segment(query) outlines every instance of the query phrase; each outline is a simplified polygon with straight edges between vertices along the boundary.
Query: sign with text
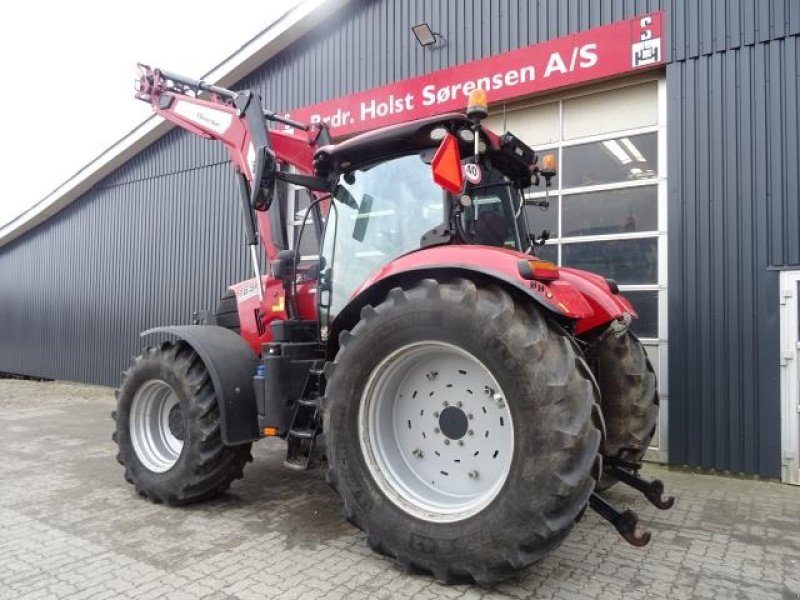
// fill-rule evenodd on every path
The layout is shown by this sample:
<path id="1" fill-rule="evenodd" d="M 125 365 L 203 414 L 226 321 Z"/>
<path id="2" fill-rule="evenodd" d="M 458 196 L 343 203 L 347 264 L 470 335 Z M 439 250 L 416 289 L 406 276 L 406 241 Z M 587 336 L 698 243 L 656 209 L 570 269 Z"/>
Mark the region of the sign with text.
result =
<path id="1" fill-rule="evenodd" d="M 333 136 L 341 136 L 442 113 L 464 111 L 470 91 L 479 88 L 486 90 L 491 103 L 619 75 L 664 64 L 663 50 L 666 46 L 663 35 L 664 12 L 660 11 L 478 60 L 289 112 L 286 116 L 302 122 L 326 122 Z"/>

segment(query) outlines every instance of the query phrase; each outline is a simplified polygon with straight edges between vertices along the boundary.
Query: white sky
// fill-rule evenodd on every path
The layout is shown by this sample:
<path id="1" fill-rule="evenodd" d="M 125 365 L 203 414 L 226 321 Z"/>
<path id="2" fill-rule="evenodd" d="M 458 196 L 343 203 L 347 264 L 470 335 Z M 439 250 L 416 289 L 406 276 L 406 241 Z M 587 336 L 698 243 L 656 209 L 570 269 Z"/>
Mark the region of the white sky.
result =
<path id="1" fill-rule="evenodd" d="M 157 0 L 99 1 L 94 0 L 44 1 L 24 0 L 4 3 L 0 26 L 0 73 L 3 79 L 0 95 L 0 113 L 3 123 L 0 147 L 0 225 L 6 223 L 46 195 L 150 114 L 149 106 L 132 98 L 137 61 L 193 77 L 200 77 L 293 6 L 300 0 L 169 1 Z"/>

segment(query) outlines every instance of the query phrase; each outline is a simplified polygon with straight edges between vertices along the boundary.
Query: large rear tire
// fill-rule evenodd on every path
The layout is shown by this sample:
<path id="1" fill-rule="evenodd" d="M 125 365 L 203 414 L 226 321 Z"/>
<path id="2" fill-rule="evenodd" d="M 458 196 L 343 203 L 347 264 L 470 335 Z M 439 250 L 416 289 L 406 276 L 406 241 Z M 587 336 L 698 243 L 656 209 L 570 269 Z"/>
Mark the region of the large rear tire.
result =
<path id="1" fill-rule="evenodd" d="M 208 499 L 226 490 L 234 479 L 242 478 L 244 465 L 252 459 L 250 452 L 251 443 L 229 448 L 222 443 L 218 406 L 210 376 L 200 358 L 184 341 L 149 348 L 133 359 L 116 393 L 117 409 L 112 415 L 116 423 L 113 439 L 118 445 L 117 461 L 125 467 L 125 480 L 135 486 L 136 491 L 154 502 L 179 505 Z"/>
<path id="2" fill-rule="evenodd" d="M 494 285 L 480 286 L 464 278 L 443 284 L 429 278 L 407 290 L 393 289 L 381 305 L 365 307 L 354 330 L 340 334 L 340 350 L 329 368 L 324 413 L 329 465 L 328 479 L 343 497 L 345 518 L 367 532 L 369 544 L 379 552 L 396 558 L 404 567 L 424 569 L 443 582 L 500 580 L 542 558 L 562 542 L 584 509 L 599 473 L 598 450 L 602 435 L 602 422 L 596 402 L 600 396 L 590 371 L 567 334 L 543 316 L 533 305 L 515 302 L 508 293 Z"/>
<path id="3" fill-rule="evenodd" d="M 604 456 L 617 459 L 634 468 L 639 468 L 656 430 L 658 418 L 659 399 L 655 372 L 643 346 L 637 337 L 629 329 L 619 334 L 609 330 L 595 345 L 592 351 L 596 367 L 596 376 L 601 392 L 601 404 L 606 427 L 606 435 L 601 451 Z M 600 491 L 607 489 L 617 482 L 605 474 L 597 485 Z"/>

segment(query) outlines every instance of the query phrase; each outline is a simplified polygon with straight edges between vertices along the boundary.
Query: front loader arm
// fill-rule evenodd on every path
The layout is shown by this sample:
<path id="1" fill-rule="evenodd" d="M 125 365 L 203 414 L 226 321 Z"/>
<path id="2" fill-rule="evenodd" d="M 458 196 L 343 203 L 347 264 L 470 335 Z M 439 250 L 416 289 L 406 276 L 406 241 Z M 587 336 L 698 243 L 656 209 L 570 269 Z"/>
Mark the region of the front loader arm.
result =
<path id="1" fill-rule="evenodd" d="M 236 169 L 246 177 L 250 188 L 254 188 L 253 182 L 260 183 L 265 171 L 274 167 L 275 161 L 291 165 L 305 173 L 312 173 L 312 157 L 325 126 L 319 124 L 305 125 L 262 110 L 260 95 L 249 90 L 237 92 L 139 64 L 140 74 L 135 94 L 136 98 L 149 103 L 156 114 L 185 129 L 204 138 L 218 140 L 224 144 Z M 267 120 L 275 121 L 304 132 L 305 135 L 267 128 Z M 258 190 L 250 192 L 253 198 Z M 254 208 L 260 208 L 254 200 Z"/>
<path id="2" fill-rule="evenodd" d="M 277 252 L 266 218 L 260 218 L 257 230 L 254 211 L 265 211 L 270 207 L 278 163 L 292 166 L 302 173 L 313 174 L 313 156 L 319 142 L 328 143 L 328 136 L 324 124 L 305 125 L 263 110 L 259 94 L 249 90 L 235 91 L 140 64 L 135 97 L 150 104 L 156 114 L 182 128 L 204 138 L 219 141 L 226 147 L 238 176 L 247 239 L 257 282 L 261 281 L 257 249 L 259 233 L 269 260 L 274 259 Z M 267 125 L 268 120 L 280 123 L 299 131 L 271 129 Z"/>

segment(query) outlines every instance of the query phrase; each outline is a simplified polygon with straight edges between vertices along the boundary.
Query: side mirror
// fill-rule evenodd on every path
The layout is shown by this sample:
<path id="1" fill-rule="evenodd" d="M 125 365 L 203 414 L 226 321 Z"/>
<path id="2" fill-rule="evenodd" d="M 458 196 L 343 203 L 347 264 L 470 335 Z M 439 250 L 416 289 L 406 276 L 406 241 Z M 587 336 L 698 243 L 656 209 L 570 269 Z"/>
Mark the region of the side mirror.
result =
<path id="1" fill-rule="evenodd" d="M 360 242 L 363 242 L 365 237 L 368 223 L 374 200 L 374 197 L 368 194 L 364 194 L 358 209 L 358 213 L 356 217 L 356 223 L 353 231 L 352 238 Z"/>
<path id="2" fill-rule="evenodd" d="M 259 186 L 253 207 L 255 210 L 264 211 L 268 210 L 271 204 L 274 194 L 276 179 L 276 159 L 274 153 L 270 150 L 265 148 L 260 150 L 263 157 L 261 161 L 261 169 L 256 169 L 257 176 L 260 175 L 260 181 L 254 181 L 253 186 Z M 257 151 L 257 160 L 259 154 Z"/>

